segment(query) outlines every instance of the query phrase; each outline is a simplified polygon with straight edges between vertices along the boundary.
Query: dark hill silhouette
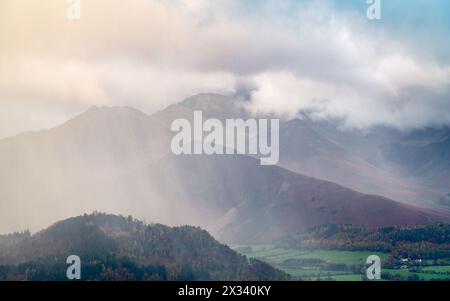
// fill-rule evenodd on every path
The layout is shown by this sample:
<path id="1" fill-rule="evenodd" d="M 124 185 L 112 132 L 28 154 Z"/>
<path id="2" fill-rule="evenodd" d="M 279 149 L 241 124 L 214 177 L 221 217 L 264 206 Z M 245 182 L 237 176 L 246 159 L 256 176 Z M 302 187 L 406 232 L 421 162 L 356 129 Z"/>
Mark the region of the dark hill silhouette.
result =
<path id="1" fill-rule="evenodd" d="M 59 222 L 32 236 L 26 235 L 6 244 L 0 238 L 0 279 L 41 280 L 65 280 L 67 266 L 65 262 L 68 255 L 78 255 L 82 262 L 82 279 L 87 280 L 279 280 L 288 279 L 287 275 L 258 260 L 248 259 L 232 250 L 227 246 L 219 243 L 204 230 L 193 226 L 169 227 L 159 224 L 148 225 L 130 217 L 102 214 L 92 214 L 67 219 Z"/>

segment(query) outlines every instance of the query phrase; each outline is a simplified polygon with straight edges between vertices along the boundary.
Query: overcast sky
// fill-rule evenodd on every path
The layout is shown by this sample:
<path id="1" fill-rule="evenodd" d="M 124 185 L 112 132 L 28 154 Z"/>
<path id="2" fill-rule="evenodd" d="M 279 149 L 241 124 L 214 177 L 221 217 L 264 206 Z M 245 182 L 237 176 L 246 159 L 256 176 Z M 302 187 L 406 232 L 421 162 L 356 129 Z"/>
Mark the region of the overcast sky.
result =
<path id="1" fill-rule="evenodd" d="M 0 0 L 0 138 L 24 131 L 51 127 L 94 105 L 122 105 L 135 107 L 149 113 L 197 93 L 210 92 L 232 95 L 248 95 L 254 111 L 271 112 L 287 118 L 293 117 L 300 111 L 306 111 L 316 118 L 341 117 L 349 126 L 360 127 L 382 124 L 405 128 L 450 124 L 450 0 L 381 0 L 381 20 L 368 20 L 366 16 L 366 0 L 283 1 L 189 0 L 81 0 L 81 19 L 69 20 L 66 15 L 67 0 Z"/>

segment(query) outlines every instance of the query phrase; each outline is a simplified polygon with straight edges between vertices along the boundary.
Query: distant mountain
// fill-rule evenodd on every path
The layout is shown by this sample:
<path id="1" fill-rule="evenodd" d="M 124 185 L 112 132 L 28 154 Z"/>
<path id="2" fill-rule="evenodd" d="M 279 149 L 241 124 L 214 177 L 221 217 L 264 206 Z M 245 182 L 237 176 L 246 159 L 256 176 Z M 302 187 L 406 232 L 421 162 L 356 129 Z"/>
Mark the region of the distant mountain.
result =
<path id="1" fill-rule="evenodd" d="M 76 217 L 61 221 L 34 235 L 15 236 L 7 242 L 0 240 L 0 280 L 66 280 L 66 258 L 70 255 L 78 255 L 82 261 L 81 272 L 82 280 L 254 280 L 285 280 L 289 277 L 284 273 L 260 261 L 246 258 L 218 242 L 204 230 L 189 226 L 176 227 L 172 228 L 158 224 L 147 225 L 130 217 L 101 214 L 94 214 Z"/>
<path id="2" fill-rule="evenodd" d="M 351 129 L 339 130 L 337 123 L 328 121 L 315 121 L 307 120 L 308 124 L 323 136 L 332 141 L 344 149 L 350 151 L 379 169 L 394 175 L 399 179 L 413 187 L 413 194 L 405 199 L 417 199 L 419 203 L 432 204 L 449 193 L 450 175 L 450 154 L 448 150 L 450 146 L 450 128 L 446 126 L 407 130 L 401 130 L 380 126 L 364 130 Z"/>
<path id="3" fill-rule="evenodd" d="M 275 166 L 260 166 L 255 158 L 243 156 L 171 156 L 170 143 L 174 134 L 170 130 L 171 122 L 177 118 L 193 119 L 193 110 L 204 110 L 205 117 L 227 118 L 248 117 L 244 102 L 213 94 L 199 94 L 151 115 L 126 107 L 95 107 L 55 128 L 0 140 L 0 234 L 28 228 L 34 231 L 53 221 L 95 210 L 131 215 L 171 225 L 189 224 L 203 226 L 226 241 L 268 241 L 284 232 L 322 223 L 350 223 L 376 225 L 421 224 L 447 220 L 449 212 L 414 207 L 397 203 L 390 199 L 420 203 L 417 199 L 423 191 L 400 176 L 380 168 L 366 158 L 360 148 L 350 149 L 351 143 L 341 143 L 348 134 L 326 129 L 307 119 L 281 122 L 280 165 L 286 169 Z"/>
<path id="4" fill-rule="evenodd" d="M 118 213 L 126 211 L 122 206 L 127 204 L 113 204 L 106 195 L 92 204 L 84 201 L 88 192 L 86 187 L 94 187 L 99 183 L 112 179 L 157 161 L 170 152 L 170 143 L 172 136 L 170 125 L 173 119 L 191 114 L 190 110 L 180 106 L 171 106 L 162 112 L 158 112 L 150 116 L 132 108 L 122 107 L 93 107 L 54 129 L 26 133 L 13 137 L 0 140 L 0 233 L 12 232 L 28 227 L 36 231 L 51 222 L 64 217 L 77 215 L 88 210 L 104 209 Z"/>
<path id="5" fill-rule="evenodd" d="M 413 177 L 408 176 L 404 173 L 399 173 L 392 168 L 387 168 L 383 161 L 376 160 L 382 150 L 382 144 L 376 144 L 371 140 L 365 140 L 365 135 L 355 131 L 343 131 L 338 128 L 339 124 L 325 121 L 314 121 L 302 114 L 300 117 L 292 120 L 282 120 L 280 131 L 280 160 L 279 165 L 295 172 L 330 181 L 364 193 L 381 195 L 395 200 L 412 204 L 433 206 L 433 201 L 442 197 L 442 192 L 434 187 L 426 186 Z M 245 108 L 247 103 L 218 95 L 210 94 L 201 94 L 189 98 L 179 104 L 192 110 L 202 110 L 206 116 L 222 119 L 229 118 L 247 118 L 252 117 Z M 377 143 L 385 141 L 384 137 L 378 137 Z M 391 134 L 391 140 L 395 137 Z"/>
<path id="6" fill-rule="evenodd" d="M 440 189 L 445 193 L 449 193 L 450 175 L 450 128 L 442 128 L 440 129 L 433 129 L 417 130 L 401 136 L 396 140 L 382 146 L 384 157 L 388 162 L 401 171 L 404 176 L 412 175 L 420 179 L 427 185 Z"/>
<path id="7" fill-rule="evenodd" d="M 434 210 L 419 208 L 394 201 L 380 196 L 363 194 L 333 183 L 309 177 L 275 166 L 260 166 L 258 160 L 244 155 L 238 156 L 213 156 L 201 155 L 179 156 L 169 155 L 156 164 L 150 166 L 145 171 L 127 176 L 129 180 L 121 179 L 107 188 L 113 190 L 120 182 L 130 189 L 126 194 L 145 190 L 151 178 L 155 189 L 172 185 L 172 189 L 158 192 L 175 207 L 179 204 L 184 207 L 189 204 L 185 212 L 197 212 L 201 221 L 223 241 L 238 243 L 251 242 L 267 243 L 278 237 L 313 226 L 330 223 L 381 226 L 392 226 L 426 224 L 450 221 L 448 214 L 441 214 Z M 142 181 L 133 179 L 147 179 Z"/>
<path id="8" fill-rule="evenodd" d="M 317 131 L 315 126 L 306 120 L 295 119 L 285 124 L 281 130 L 280 145 L 280 165 L 293 171 L 298 172 L 314 177 L 331 181 L 365 193 L 380 195 L 406 203 L 424 205 L 429 198 L 436 199 L 440 194 L 415 182 L 369 162 L 365 160 L 357 154 L 351 148 L 339 145 Z"/>

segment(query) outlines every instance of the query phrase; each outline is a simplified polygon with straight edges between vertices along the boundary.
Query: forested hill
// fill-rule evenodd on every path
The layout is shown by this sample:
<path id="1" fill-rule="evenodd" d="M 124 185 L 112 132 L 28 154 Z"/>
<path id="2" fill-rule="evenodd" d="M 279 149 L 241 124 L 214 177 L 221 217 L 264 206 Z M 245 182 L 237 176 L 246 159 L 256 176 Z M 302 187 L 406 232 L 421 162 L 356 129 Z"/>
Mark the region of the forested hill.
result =
<path id="1" fill-rule="evenodd" d="M 360 251 L 374 251 L 390 253 L 392 257 L 401 258 L 424 259 L 431 259 L 448 258 L 450 255 L 450 224 L 436 224 L 434 225 L 408 226 L 400 227 L 374 227 L 351 225 L 326 225 L 310 228 L 309 230 L 293 235 L 286 236 L 278 241 L 278 245 L 281 247 L 297 249 L 314 249 Z"/>
<path id="2" fill-rule="evenodd" d="M 78 255 L 82 260 L 82 280 L 282 280 L 288 278 L 286 274 L 260 261 L 247 258 L 215 240 L 207 231 L 192 226 L 170 227 L 158 224 L 147 225 L 130 217 L 126 217 L 96 213 L 68 219 L 57 223 L 42 231 L 31 236 L 27 233 L 2 236 L 0 240 L 0 280 L 65 280 L 67 267 L 66 258 L 70 255 Z"/>

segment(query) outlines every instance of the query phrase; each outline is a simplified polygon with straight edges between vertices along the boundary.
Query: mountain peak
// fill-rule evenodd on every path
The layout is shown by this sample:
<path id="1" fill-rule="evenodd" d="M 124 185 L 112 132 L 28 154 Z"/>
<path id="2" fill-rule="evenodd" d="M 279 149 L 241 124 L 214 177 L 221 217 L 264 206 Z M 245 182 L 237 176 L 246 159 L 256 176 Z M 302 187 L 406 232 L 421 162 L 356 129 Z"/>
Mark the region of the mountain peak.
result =
<path id="1" fill-rule="evenodd" d="M 131 107 L 123 106 L 91 106 L 89 109 L 71 119 L 66 122 L 66 124 L 70 123 L 74 121 L 86 121 L 90 120 L 94 121 L 107 120 L 123 120 L 136 119 L 138 118 L 143 119 L 149 116 L 137 109 Z"/>
<path id="2" fill-rule="evenodd" d="M 207 115 L 218 118 L 242 118 L 248 115 L 245 109 L 243 102 L 234 98 L 218 94 L 208 93 L 202 93 L 187 98 L 180 103 L 180 105 L 188 108 L 195 111 L 197 110 L 202 111 Z"/>
<path id="3" fill-rule="evenodd" d="M 129 131 L 130 133 L 136 131 L 141 127 L 145 126 L 150 116 L 139 110 L 131 107 L 111 106 L 91 106 L 90 108 L 60 125 L 49 130 L 49 132 L 58 132 L 66 136 L 68 130 L 76 132 L 73 132 L 76 136 L 85 137 L 95 132 L 99 135 L 105 135 L 106 132 Z"/>
<path id="4" fill-rule="evenodd" d="M 87 114 L 91 114 L 95 113 L 96 114 L 100 113 L 105 114 L 135 114 L 144 115 L 146 114 L 139 110 L 132 107 L 126 106 L 98 106 L 94 105 L 90 107 L 89 108 L 89 109 L 80 115 Z"/>
<path id="5" fill-rule="evenodd" d="M 217 105 L 229 105 L 229 104 L 234 102 L 233 98 L 218 94 L 208 93 L 201 93 L 189 97 L 183 100 L 180 104 L 184 106 L 190 107 L 191 109 L 196 108 L 200 108 L 206 106 L 211 106 L 212 104 Z"/>

